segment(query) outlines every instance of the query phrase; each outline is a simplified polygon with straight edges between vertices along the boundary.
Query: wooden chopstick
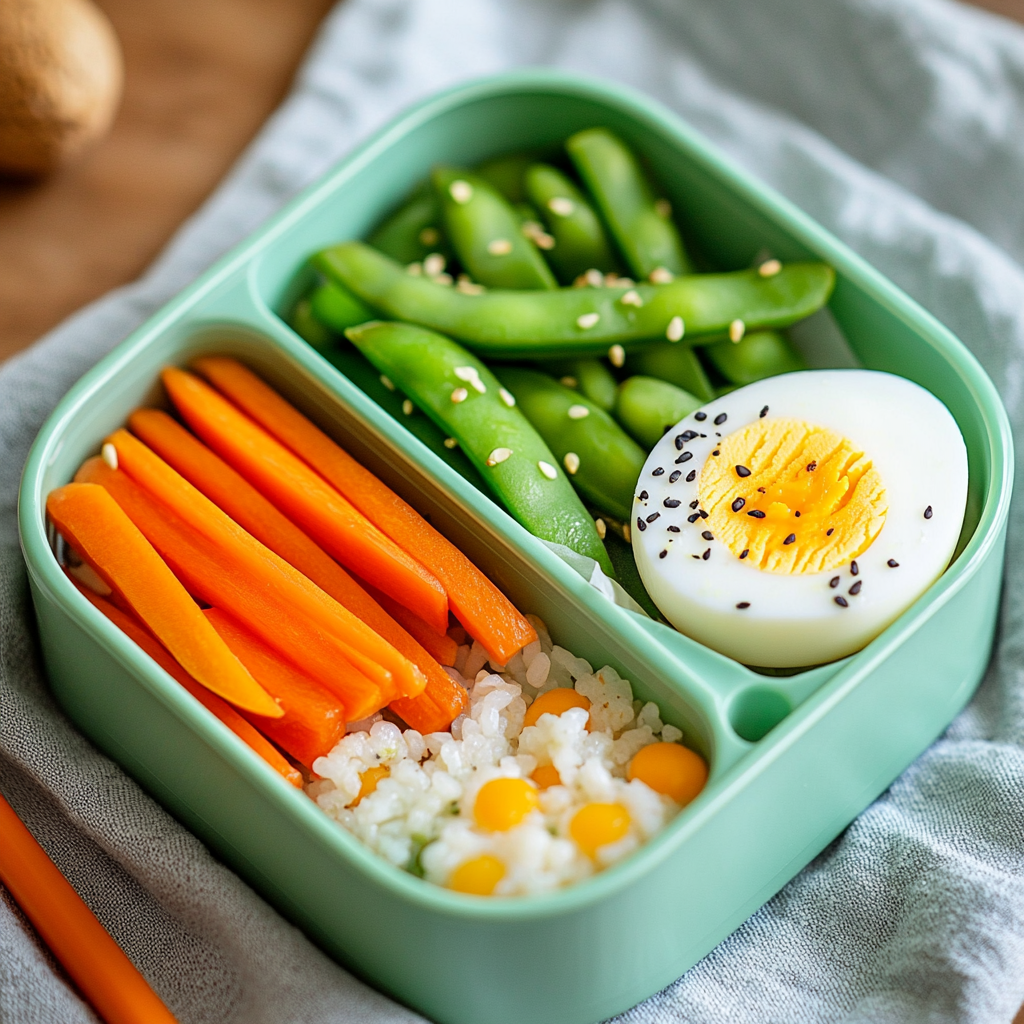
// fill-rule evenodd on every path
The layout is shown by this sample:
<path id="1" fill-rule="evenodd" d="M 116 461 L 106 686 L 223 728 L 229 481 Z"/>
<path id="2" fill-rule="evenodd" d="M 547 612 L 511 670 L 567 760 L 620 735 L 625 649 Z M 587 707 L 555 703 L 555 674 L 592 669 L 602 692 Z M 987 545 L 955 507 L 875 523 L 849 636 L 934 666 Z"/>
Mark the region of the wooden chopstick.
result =
<path id="1" fill-rule="evenodd" d="M 0 879 L 80 990 L 107 1024 L 176 1024 L 176 1020 L 128 958 L 95 917 L 44 851 L 4 798 L 0 795 Z"/>

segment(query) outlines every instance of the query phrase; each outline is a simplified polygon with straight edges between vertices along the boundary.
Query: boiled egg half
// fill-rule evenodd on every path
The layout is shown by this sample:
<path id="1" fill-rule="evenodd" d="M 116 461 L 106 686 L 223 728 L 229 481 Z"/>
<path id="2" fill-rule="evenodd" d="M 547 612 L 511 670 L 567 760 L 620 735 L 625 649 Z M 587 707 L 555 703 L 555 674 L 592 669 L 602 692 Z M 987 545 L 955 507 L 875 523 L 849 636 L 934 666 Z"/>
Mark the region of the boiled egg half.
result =
<path id="1" fill-rule="evenodd" d="M 653 601 L 677 630 L 747 665 L 778 668 L 808 666 L 832 661 L 861 649 L 906 610 L 943 573 L 956 548 L 965 513 L 968 479 L 967 451 L 960 430 L 947 408 L 927 390 L 904 378 L 877 371 L 852 369 L 797 372 L 770 378 L 736 390 L 693 413 L 664 435 L 648 457 L 636 488 L 630 535 L 639 573 Z"/>

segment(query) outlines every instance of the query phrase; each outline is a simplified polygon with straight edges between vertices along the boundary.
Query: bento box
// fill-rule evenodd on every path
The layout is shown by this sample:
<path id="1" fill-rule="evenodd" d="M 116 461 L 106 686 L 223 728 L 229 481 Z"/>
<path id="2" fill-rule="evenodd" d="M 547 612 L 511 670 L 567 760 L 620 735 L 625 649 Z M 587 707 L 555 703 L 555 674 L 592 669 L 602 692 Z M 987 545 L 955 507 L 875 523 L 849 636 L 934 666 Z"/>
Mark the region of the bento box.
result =
<path id="1" fill-rule="evenodd" d="M 525 71 L 460 86 L 405 112 L 286 208 L 125 341 L 72 389 L 40 433 L 25 469 L 20 498 L 20 528 L 47 670 L 55 696 L 78 726 L 272 904 L 344 966 L 409 1006 L 444 1024 L 584 1024 L 610 1017 L 663 987 L 708 953 L 827 845 L 938 736 L 968 699 L 985 671 L 995 627 L 1012 472 L 1008 421 L 992 384 L 964 346 L 920 307 L 795 207 L 732 165 L 672 113 L 623 87 L 547 71 Z M 967 515 L 954 563 L 923 597 L 862 652 L 837 663 L 785 676 L 757 673 L 609 600 L 404 429 L 293 332 L 283 319 L 309 254 L 340 239 L 361 237 L 437 162 L 471 164 L 506 151 L 548 145 L 593 124 L 609 126 L 649 161 L 691 236 L 721 268 L 746 267 L 763 250 L 783 260 L 821 259 L 838 271 L 830 309 L 805 331 L 842 338 L 858 364 L 911 378 L 937 395 L 953 413 L 967 443 L 970 479 Z M 44 499 L 140 404 L 160 402 L 159 370 L 213 352 L 235 355 L 255 369 L 464 550 L 524 610 L 543 617 L 555 641 L 596 664 L 611 664 L 709 760 L 707 788 L 665 830 L 630 858 L 585 882 L 553 894 L 489 900 L 440 889 L 384 863 L 276 774 L 79 595 L 62 573 L 48 541 Z"/>

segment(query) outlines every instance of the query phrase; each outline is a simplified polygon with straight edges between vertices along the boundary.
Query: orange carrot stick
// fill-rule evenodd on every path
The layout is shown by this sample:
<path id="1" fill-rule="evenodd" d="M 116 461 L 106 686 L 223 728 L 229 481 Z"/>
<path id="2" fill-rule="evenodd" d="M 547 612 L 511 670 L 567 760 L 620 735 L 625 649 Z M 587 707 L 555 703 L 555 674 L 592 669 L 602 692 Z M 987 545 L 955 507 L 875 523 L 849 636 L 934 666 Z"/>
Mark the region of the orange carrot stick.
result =
<path id="1" fill-rule="evenodd" d="M 264 585 L 278 591 L 322 629 L 329 631 L 347 648 L 347 660 L 379 685 L 384 693 L 399 696 L 416 696 L 426 684 L 421 672 L 389 643 L 281 558 L 248 533 L 136 438 L 120 429 L 107 440 L 116 450 L 120 468 L 190 526 L 213 543 Z"/>
<path id="2" fill-rule="evenodd" d="M 410 726 L 424 732 L 441 731 L 469 707 L 465 692 L 437 664 L 453 664 L 457 646 L 448 636 L 438 634 L 412 613 L 376 590 L 372 596 L 323 550 L 286 517 L 237 472 L 166 413 L 155 409 L 139 409 L 128 418 L 131 429 L 155 452 L 255 538 L 282 557 L 370 627 L 418 667 L 426 677 L 430 700 L 413 699 L 403 716 Z"/>
<path id="3" fill-rule="evenodd" d="M 72 577 L 72 581 L 86 599 L 132 640 L 184 688 L 290 783 L 298 788 L 302 787 L 302 776 L 261 733 L 233 707 L 197 683 L 181 667 L 140 622 Z M 272 721 L 261 717 L 260 721 Z"/>
<path id="4" fill-rule="evenodd" d="M 345 646 L 333 635 L 317 627 L 280 592 L 266 586 L 224 555 L 224 551 L 178 518 L 121 470 L 113 470 L 100 458 L 86 460 L 75 479 L 102 485 L 162 556 L 190 593 L 208 604 L 224 608 L 260 636 L 301 669 L 340 698 L 349 718 L 356 720 L 378 710 L 388 701 L 377 686 L 347 661 Z M 203 623 L 212 630 L 204 616 Z"/>
<path id="5" fill-rule="evenodd" d="M 345 566 L 441 630 L 447 622 L 448 598 L 442 584 L 410 554 L 377 528 L 332 487 L 292 453 L 200 379 L 184 371 L 168 367 L 162 374 L 163 383 L 179 412 L 198 435 L 321 546 Z"/>
<path id="6" fill-rule="evenodd" d="M 51 492 L 47 499 L 47 512 L 54 525 L 74 549 L 123 600 L 198 682 L 237 706 L 272 717 L 280 717 L 284 713 L 231 652 L 203 616 L 193 600 L 151 544 L 106 490 L 91 484 L 72 483 Z"/>
<path id="7" fill-rule="evenodd" d="M 281 443 L 307 463 L 387 536 L 413 555 L 439 579 L 447 592 L 452 611 L 470 634 L 481 642 L 490 657 L 503 665 L 521 648 L 537 638 L 531 624 L 474 564 L 397 495 L 251 371 L 233 359 L 218 357 L 204 357 L 195 361 L 194 365 L 212 384 Z M 406 606 L 437 628 L 416 606 Z"/>
<path id="8" fill-rule="evenodd" d="M 176 1024 L 176 1020 L 124 953 L 102 926 L 44 851 L 4 798 L 0 797 L 0 879 L 77 986 L 107 1024 Z"/>
<path id="9" fill-rule="evenodd" d="M 254 634 L 220 609 L 210 608 L 203 612 L 221 637 L 260 683 L 278 700 L 285 711 L 284 717 L 275 721 L 253 718 L 252 723 L 308 769 L 318 757 L 328 754 L 345 733 L 345 711 L 334 697 L 292 666 Z"/>

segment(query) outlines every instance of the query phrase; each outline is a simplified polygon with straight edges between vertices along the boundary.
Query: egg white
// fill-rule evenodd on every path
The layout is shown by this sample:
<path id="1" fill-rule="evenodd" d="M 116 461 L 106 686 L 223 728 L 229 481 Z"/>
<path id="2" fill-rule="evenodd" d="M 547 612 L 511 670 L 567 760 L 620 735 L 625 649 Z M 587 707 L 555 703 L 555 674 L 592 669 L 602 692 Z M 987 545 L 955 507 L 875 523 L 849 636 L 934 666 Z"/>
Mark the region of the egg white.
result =
<path id="1" fill-rule="evenodd" d="M 943 573 L 955 550 L 966 509 L 968 476 L 967 451 L 957 424 L 945 406 L 928 391 L 907 379 L 874 370 L 808 370 L 766 379 L 737 390 L 702 407 L 707 419 L 698 422 L 693 413 L 665 434 L 649 455 L 636 487 L 631 533 L 634 555 L 644 585 L 661 612 L 681 632 L 742 663 L 763 667 L 802 667 L 829 662 L 861 649 L 899 616 Z M 860 572 L 854 577 L 848 564 L 826 572 L 790 575 L 763 571 L 736 557 L 723 543 L 702 539 L 705 521 L 687 522 L 698 494 L 701 470 L 719 440 L 757 420 L 766 405 L 769 417 L 801 420 L 829 429 L 851 441 L 870 458 L 880 474 L 889 502 L 884 525 L 872 544 L 855 559 Z M 704 435 L 683 444 L 694 457 L 680 467 L 674 438 L 687 428 Z M 674 469 L 684 470 L 675 484 L 668 481 Z M 848 591 L 857 580 L 863 585 L 856 597 Z M 678 508 L 665 507 L 664 499 L 679 499 Z M 841 594 L 849 604 L 845 609 L 833 600 Z M 724 412 L 728 419 L 716 427 L 713 420 Z M 697 469 L 693 482 L 684 480 L 690 469 Z M 841 583 L 832 589 L 828 582 L 838 574 Z"/>

